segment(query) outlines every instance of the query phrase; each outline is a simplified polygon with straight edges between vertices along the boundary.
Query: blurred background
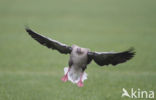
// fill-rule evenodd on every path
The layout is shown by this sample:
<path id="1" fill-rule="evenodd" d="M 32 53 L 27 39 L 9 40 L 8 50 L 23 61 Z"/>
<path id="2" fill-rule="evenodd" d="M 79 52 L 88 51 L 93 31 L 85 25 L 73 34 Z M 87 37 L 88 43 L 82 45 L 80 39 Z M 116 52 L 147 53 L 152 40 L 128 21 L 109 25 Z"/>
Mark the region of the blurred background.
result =
<path id="1" fill-rule="evenodd" d="M 74 100 L 129 100 L 128 97 L 121 98 L 122 88 L 126 88 L 129 92 L 131 88 L 144 90 L 148 91 L 152 90 L 156 92 L 156 57 L 155 53 L 156 49 L 155 43 L 156 43 L 156 0 L 0 0 L 0 100 Z M 63 55 L 55 51 L 53 51 L 42 46 L 31 38 L 25 31 L 24 25 L 28 25 L 32 29 L 41 34 L 57 40 L 68 45 L 76 44 L 83 47 L 89 48 L 93 51 L 117 51 L 117 52 L 126 50 L 131 47 L 134 47 L 137 53 L 134 58 L 126 63 L 117 65 L 116 67 L 110 66 L 100 67 L 93 62 L 88 67 L 86 71 L 88 74 L 88 80 L 84 82 L 84 88 L 79 88 L 70 82 L 64 83 L 61 82 L 61 77 L 64 75 L 63 68 L 68 65 L 68 61 L 69 55 Z"/>

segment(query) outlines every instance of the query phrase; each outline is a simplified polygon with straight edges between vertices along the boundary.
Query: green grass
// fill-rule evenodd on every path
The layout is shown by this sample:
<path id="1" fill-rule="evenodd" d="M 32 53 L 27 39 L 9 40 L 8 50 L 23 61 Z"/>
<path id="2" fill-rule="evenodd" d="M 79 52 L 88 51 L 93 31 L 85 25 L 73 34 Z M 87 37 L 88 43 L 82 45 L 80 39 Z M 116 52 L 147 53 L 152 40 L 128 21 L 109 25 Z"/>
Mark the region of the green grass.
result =
<path id="1" fill-rule="evenodd" d="M 122 88 L 126 88 L 128 90 L 132 88 L 144 90 L 152 90 L 156 92 L 156 54 L 155 56 L 156 48 L 155 44 L 156 42 L 156 1 L 154 0 L 0 0 L 0 100 L 131 100 L 128 98 L 121 98 Z M 38 32 L 69 45 L 76 44 L 80 46 L 89 48 L 93 51 L 123 51 L 133 46 L 136 50 L 136 56 L 131 60 L 126 63 L 118 65 L 115 67 L 111 66 L 107 67 L 100 67 L 93 62 L 88 67 L 86 71 L 88 74 L 88 80 L 84 82 L 84 87 L 81 89 L 69 82 L 63 84 L 60 79 L 63 75 L 63 69 L 67 64 L 69 56 L 60 54 L 56 51 L 53 51 L 42 46 L 32 39 L 24 30 L 24 25 L 28 25 L 33 29 Z"/>

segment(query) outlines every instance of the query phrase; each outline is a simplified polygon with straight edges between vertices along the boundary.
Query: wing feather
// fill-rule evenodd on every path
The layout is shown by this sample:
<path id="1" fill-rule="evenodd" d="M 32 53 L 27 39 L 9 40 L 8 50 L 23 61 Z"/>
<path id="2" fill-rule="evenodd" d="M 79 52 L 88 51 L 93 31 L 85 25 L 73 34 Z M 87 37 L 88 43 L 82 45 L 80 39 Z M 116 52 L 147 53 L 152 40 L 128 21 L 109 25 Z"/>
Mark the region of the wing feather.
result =
<path id="1" fill-rule="evenodd" d="M 129 50 L 122 52 L 117 53 L 115 52 L 88 52 L 88 57 L 93 59 L 98 65 L 102 66 L 112 64 L 113 65 L 117 65 L 117 64 L 126 62 L 126 61 L 131 59 L 135 54 L 134 50 L 135 49 L 131 48 Z"/>
<path id="2" fill-rule="evenodd" d="M 37 33 L 28 28 L 24 29 L 27 31 L 29 35 L 41 44 L 49 48 L 57 50 L 61 53 L 62 53 L 66 54 L 71 53 L 72 49 L 72 47 L 68 46 L 65 44 L 61 43 L 57 41 L 44 36 Z"/>

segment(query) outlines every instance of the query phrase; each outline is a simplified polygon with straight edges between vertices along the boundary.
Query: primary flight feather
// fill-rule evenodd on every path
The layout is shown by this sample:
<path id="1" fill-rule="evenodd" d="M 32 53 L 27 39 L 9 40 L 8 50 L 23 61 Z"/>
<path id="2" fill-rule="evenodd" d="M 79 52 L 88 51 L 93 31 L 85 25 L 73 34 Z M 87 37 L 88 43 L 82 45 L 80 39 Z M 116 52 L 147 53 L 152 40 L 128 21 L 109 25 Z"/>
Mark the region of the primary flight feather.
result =
<path id="1" fill-rule="evenodd" d="M 135 49 L 131 48 L 129 50 L 121 52 L 93 52 L 86 48 L 83 48 L 76 45 L 69 46 L 60 42 L 57 41 L 44 36 L 37 33 L 33 31 L 29 28 L 24 29 L 27 31 L 29 35 L 41 44 L 47 47 L 58 51 L 61 53 L 66 54 L 70 54 L 70 58 L 68 63 L 69 67 L 64 68 L 65 74 L 62 78 L 62 81 L 65 82 L 68 80 L 69 80 L 74 83 L 77 83 L 78 86 L 81 87 L 83 86 L 83 82 L 86 78 L 87 80 L 87 74 L 84 72 L 87 67 L 87 66 L 93 59 L 95 62 L 95 63 L 101 66 L 112 64 L 113 65 L 117 65 L 117 64 L 126 62 L 126 61 L 131 59 L 135 54 L 134 50 Z"/>

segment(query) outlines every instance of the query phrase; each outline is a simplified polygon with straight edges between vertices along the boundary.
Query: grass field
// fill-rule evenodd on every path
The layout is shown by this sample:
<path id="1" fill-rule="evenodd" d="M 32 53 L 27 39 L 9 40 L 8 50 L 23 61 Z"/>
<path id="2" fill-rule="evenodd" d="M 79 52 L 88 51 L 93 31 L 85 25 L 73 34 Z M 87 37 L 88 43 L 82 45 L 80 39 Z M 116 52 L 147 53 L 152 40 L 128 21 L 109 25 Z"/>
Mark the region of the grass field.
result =
<path id="1" fill-rule="evenodd" d="M 155 56 L 156 48 L 155 44 L 156 42 L 156 0 L 0 0 L 0 100 L 132 100 L 127 97 L 121 98 L 122 88 L 129 90 L 132 88 L 144 90 L 148 91 L 152 90 L 156 92 L 156 54 Z M 60 54 L 56 51 L 53 51 L 42 46 L 32 39 L 24 30 L 24 25 L 28 25 L 29 27 L 42 34 L 67 44 L 69 45 L 76 44 L 80 46 L 89 48 L 93 51 L 121 51 L 126 50 L 130 47 L 134 47 L 137 53 L 134 58 L 126 63 L 118 65 L 115 67 L 111 66 L 107 67 L 100 67 L 93 62 L 88 67 L 86 71 L 88 74 L 88 80 L 84 82 L 84 87 L 80 88 L 70 82 L 62 83 L 60 79 L 63 75 L 63 69 L 67 64 L 69 56 Z"/>

